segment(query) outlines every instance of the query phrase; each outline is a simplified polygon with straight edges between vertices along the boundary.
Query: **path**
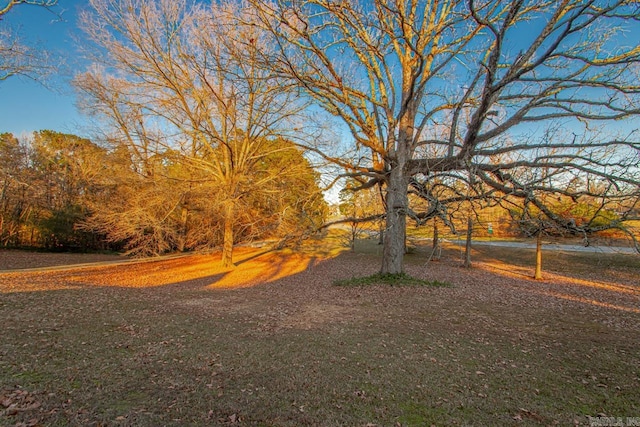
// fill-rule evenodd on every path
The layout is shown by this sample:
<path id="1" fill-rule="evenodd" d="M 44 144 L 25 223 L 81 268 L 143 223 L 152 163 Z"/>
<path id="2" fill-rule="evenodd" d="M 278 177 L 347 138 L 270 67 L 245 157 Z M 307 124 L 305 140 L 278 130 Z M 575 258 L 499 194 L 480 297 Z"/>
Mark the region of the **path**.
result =
<path id="1" fill-rule="evenodd" d="M 610 254 L 638 254 L 632 247 L 606 246 L 589 246 L 571 245 L 551 243 L 546 243 L 542 246 L 544 250 L 597 253 Z M 471 245 L 494 246 L 533 249 L 536 247 L 535 243 L 504 241 L 473 241 Z M 459 239 L 454 240 L 445 240 L 458 245 L 464 245 L 466 241 Z"/>

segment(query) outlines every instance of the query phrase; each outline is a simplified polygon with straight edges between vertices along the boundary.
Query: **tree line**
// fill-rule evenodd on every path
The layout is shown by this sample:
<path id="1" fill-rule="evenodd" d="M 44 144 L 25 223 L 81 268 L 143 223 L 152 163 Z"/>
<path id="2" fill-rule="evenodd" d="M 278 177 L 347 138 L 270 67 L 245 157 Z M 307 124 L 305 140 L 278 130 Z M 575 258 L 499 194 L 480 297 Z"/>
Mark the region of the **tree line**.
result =
<path id="1" fill-rule="evenodd" d="M 221 246 L 223 238 L 223 205 L 217 196 L 221 190 L 206 179 L 196 176 L 179 162 L 175 153 L 169 151 L 152 153 L 143 161 L 124 146 L 106 148 L 81 137 L 49 131 L 40 131 L 27 138 L 18 138 L 8 133 L 0 134 L 0 247 L 41 247 L 50 250 L 123 250 L 136 255 L 156 255 L 170 252 L 205 249 Z M 255 170 L 257 180 L 261 174 L 276 174 L 279 178 L 262 187 L 262 192 L 245 196 L 235 217 L 236 223 L 235 243 L 268 238 L 277 239 L 294 238 L 322 223 L 327 208 L 317 183 L 318 175 L 297 148 L 290 142 L 278 141 L 279 150 L 271 152 L 261 160 L 261 167 Z"/>

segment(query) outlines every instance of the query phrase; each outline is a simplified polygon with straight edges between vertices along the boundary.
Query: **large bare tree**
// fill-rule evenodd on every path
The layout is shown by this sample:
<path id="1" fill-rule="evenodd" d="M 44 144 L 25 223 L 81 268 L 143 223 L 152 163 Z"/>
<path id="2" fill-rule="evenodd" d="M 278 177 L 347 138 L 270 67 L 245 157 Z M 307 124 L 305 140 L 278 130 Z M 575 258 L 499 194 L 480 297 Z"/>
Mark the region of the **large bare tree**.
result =
<path id="1" fill-rule="evenodd" d="M 94 67 L 77 78 L 77 85 L 85 96 L 86 107 L 107 120 L 111 130 L 110 140 L 127 146 L 140 161 L 141 173 L 150 174 L 148 160 L 169 150 L 192 171 L 192 185 L 197 186 L 208 185 L 212 189 L 211 202 L 219 206 L 224 223 L 223 264 L 231 266 L 236 220 L 249 212 L 241 212 L 242 201 L 253 194 L 271 188 L 268 184 L 300 172 L 300 164 L 282 168 L 276 173 L 267 167 L 266 158 L 276 152 L 296 149 L 293 145 L 273 143 L 297 126 L 296 117 L 304 107 L 270 70 L 259 67 L 258 53 L 270 50 L 257 28 L 236 27 L 233 20 L 244 12 L 230 3 L 209 5 L 190 3 L 184 0 L 90 0 L 92 11 L 83 16 L 83 26 L 88 36 L 98 47 L 98 53 L 92 57 Z"/>
<path id="2" fill-rule="evenodd" d="M 437 194 L 431 191 L 433 181 L 455 180 L 473 189 L 469 194 L 496 193 L 529 201 L 544 211 L 544 194 L 558 193 L 571 197 L 598 196 L 596 188 L 605 188 L 613 197 L 638 197 L 639 183 L 637 117 L 640 112 L 640 52 L 637 29 L 640 22 L 640 2 L 627 0 L 509 0 L 383 0 L 357 1 L 307 0 L 249 0 L 263 27 L 272 34 L 278 54 L 265 57 L 265 63 L 296 84 L 327 111 L 340 118 L 350 133 L 351 146 L 359 155 L 342 156 L 325 152 L 324 156 L 347 169 L 347 175 L 360 179 L 363 188 L 383 184 L 386 194 L 386 228 L 381 272 L 402 273 L 406 216 L 424 219 L 427 213 L 413 211 L 407 198 L 409 186 L 437 206 Z"/>

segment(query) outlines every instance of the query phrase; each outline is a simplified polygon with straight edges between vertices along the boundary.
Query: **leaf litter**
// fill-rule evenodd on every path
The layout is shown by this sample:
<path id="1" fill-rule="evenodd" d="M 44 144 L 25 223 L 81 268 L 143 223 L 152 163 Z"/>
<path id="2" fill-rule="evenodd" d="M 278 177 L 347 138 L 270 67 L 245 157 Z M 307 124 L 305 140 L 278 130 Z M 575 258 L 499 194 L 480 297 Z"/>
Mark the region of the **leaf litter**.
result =
<path id="1" fill-rule="evenodd" d="M 541 425 L 587 420 L 586 415 L 637 407 L 632 398 L 640 382 L 640 374 L 631 367 L 638 366 L 639 288 L 632 275 L 549 272 L 541 282 L 503 269 L 503 265 L 486 256 L 471 270 L 461 268 L 455 257 L 428 263 L 418 254 L 408 258 L 407 271 L 411 276 L 453 284 L 443 288 L 371 286 L 339 287 L 331 284 L 336 280 L 376 273 L 379 259 L 366 253 L 340 252 L 318 256 L 308 252 L 254 253 L 246 251 L 233 271 L 220 269 L 215 256 L 199 255 L 164 261 L 63 270 L 0 273 L 0 314 L 6 320 L 5 339 L 0 345 L 0 397 L 0 425 L 84 424 L 144 425 L 270 424 L 382 425 L 451 424 L 466 420 Z"/>

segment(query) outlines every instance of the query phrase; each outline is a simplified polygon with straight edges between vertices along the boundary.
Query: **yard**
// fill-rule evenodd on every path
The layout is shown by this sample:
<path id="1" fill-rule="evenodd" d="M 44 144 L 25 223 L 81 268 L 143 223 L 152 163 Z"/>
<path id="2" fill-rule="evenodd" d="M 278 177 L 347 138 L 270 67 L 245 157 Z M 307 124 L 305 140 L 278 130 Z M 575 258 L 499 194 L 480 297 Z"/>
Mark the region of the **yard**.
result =
<path id="1" fill-rule="evenodd" d="M 532 281 L 532 250 L 480 247 L 474 254 L 475 268 L 462 269 L 458 248 L 445 248 L 441 262 L 426 262 L 428 248 L 417 247 L 407 258 L 407 272 L 413 276 L 450 285 L 445 287 L 383 285 L 335 286 L 335 280 L 374 274 L 379 267 L 375 244 L 357 245 L 355 253 L 341 249 L 329 239 L 298 250 L 269 252 L 247 248 L 238 250 L 235 270 L 221 270 L 215 255 L 195 255 L 152 262 L 97 265 L 81 268 L 0 273 L 0 426 L 127 425 L 393 426 L 452 425 L 589 425 L 591 417 L 619 417 L 640 422 L 640 256 L 556 253 L 545 255 L 546 280 Z M 0 253 L 0 260 L 8 264 L 9 253 Z"/>

